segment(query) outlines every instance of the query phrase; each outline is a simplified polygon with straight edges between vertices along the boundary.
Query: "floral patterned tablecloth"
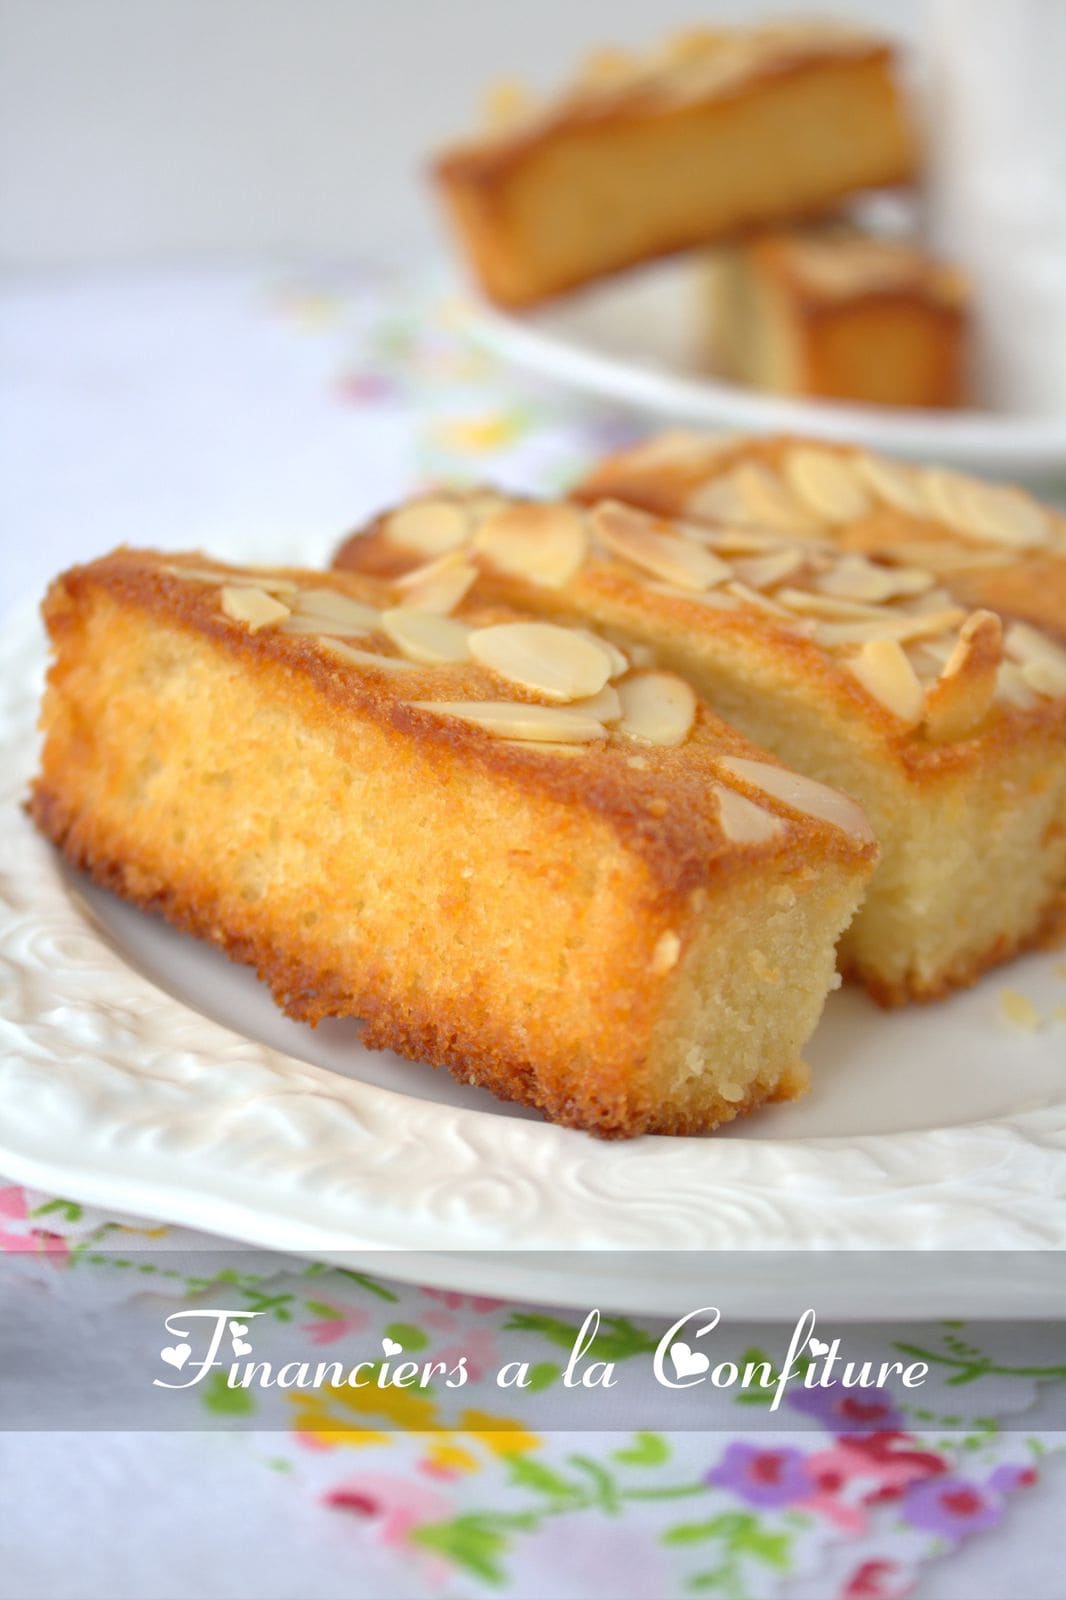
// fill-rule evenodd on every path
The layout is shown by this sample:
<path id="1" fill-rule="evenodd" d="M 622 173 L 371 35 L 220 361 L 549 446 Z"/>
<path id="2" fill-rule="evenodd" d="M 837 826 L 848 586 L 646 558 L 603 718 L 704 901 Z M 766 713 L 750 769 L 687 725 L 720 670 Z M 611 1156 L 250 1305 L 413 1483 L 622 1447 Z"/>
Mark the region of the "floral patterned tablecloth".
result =
<path id="1" fill-rule="evenodd" d="M 924 1338 L 933 1377 L 919 1396 L 890 1391 L 859 1405 L 838 1390 L 796 1392 L 805 1428 L 752 1431 L 744 1396 L 722 1393 L 710 1430 L 583 1433 L 560 1425 L 538 1433 L 524 1417 L 522 1396 L 508 1393 L 491 1413 L 437 1391 L 265 1394 L 228 1389 L 220 1373 L 189 1396 L 202 1427 L 165 1442 L 155 1435 L 85 1435 L 61 1454 L 87 1498 L 48 1502 L 48 1446 L 9 1434 L 0 1446 L 9 1466 L 0 1512 L 0 1595 L 92 1600 L 105 1594 L 209 1600 L 216 1596 L 500 1596 L 579 1600 L 709 1595 L 738 1600 L 888 1600 L 922 1592 L 933 1561 L 956 1560 L 991 1530 L 998 1556 L 986 1595 L 969 1579 L 968 1600 L 994 1600 L 1013 1565 L 1013 1595 L 1025 1600 L 1026 1551 L 1005 1549 L 1002 1535 L 1065 1436 L 1046 1427 L 1047 1395 L 1066 1381 L 1063 1328 L 1040 1329 L 1040 1353 L 1020 1364 L 987 1347 L 981 1327 L 942 1324 Z M 595 454 L 637 435 L 639 423 L 506 372 L 464 338 L 455 295 L 371 268 L 323 278 L 230 281 L 209 324 L 224 356 L 239 304 L 243 338 L 269 343 L 274 382 L 317 397 L 332 418 L 328 462 L 335 486 L 350 477 L 352 520 L 374 508 L 359 497 L 366 438 L 401 438 L 404 478 L 390 493 L 456 477 L 547 491 L 563 485 Z M 579 1315 L 400 1284 L 383 1277 L 307 1263 L 253 1267 L 215 1242 L 216 1278 L 234 1311 L 257 1314 L 264 1339 L 294 1333 L 311 1352 L 383 1346 L 488 1370 L 521 1353 L 536 1390 L 557 1386 Z M 107 1217 L 69 1201 L 0 1182 L 0 1249 L 34 1260 L 35 1311 L 61 1317 L 72 1284 L 91 1285 L 113 1321 L 115 1339 L 129 1338 L 207 1291 L 181 1264 L 207 1241 L 134 1219 Z M 305 439 L 301 452 L 262 466 L 276 505 L 295 504 L 312 474 L 322 484 L 322 440 Z M 662 1329 L 622 1316 L 604 1319 L 596 1353 L 619 1364 L 645 1362 Z M 134 430 L 144 374 L 121 395 L 142 344 L 131 329 L 118 368 L 119 404 Z M 135 1548 L 163 1501 L 169 1507 L 165 1545 L 154 1568 Z M 341 528 L 328 520 L 344 495 L 336 486 L 307 539 L 321 556 Z M 241 1562 L 219 1552 L 217 1529 L 238 1514 L 246 1535 Z M 734 1360 L 757 1350 L 759 1329 L 736 1329 Z M 122 321 L 120 296 L 99 338 L 105 351 Z M 884 1335 L 884 1354 L 908 1345 L 903 1328 Z M 205 542 L 205 518 L 187 541 L 165 532 L 160 543 Z M 213 291 L 203 285 L 181 289 L 184 307 Z M 168 1461 L 165 1492 L 152 1474 Z"/>

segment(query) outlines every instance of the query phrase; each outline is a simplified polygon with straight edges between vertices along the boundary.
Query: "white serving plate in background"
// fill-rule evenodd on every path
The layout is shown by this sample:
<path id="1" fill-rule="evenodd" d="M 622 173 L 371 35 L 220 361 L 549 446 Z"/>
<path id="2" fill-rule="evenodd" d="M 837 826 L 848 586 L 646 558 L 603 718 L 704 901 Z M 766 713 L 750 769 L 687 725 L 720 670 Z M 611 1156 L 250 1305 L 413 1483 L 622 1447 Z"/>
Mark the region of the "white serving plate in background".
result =
<path id="1" fill-rule="evenodd" d="M 756 432 L 792 432 L 830 440 L 854 442 L 888 452 L 1009 477 L 1040 478 L 1066 473 L 1066 416 L 972 409 L 952 411 L 893 408 L 776 396 L 749 389 L 701 371 L 696 331 L 701 325 L 696 300 L 698 286 L 692 261 L 680 256 L 597 283 L 534 310 L 510 312 L 468 299 L 465 323 L 470 337 L 502 359 L 564 385 L 630 408 L 661 423 Z"/>

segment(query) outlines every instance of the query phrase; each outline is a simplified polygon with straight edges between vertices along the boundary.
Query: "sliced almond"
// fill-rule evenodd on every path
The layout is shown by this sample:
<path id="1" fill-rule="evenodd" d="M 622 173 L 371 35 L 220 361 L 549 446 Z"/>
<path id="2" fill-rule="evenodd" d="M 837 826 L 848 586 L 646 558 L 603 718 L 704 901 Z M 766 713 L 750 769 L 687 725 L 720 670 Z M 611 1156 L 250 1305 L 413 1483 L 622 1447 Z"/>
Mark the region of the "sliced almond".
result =
<path id="1" fill-rule="evenodd" d="M 618 502 L 605 501 L 598 504 L 590 514 L 590 524 L 595 534 L 611 553 L 618 555 L 657 578 L 685 589 L 699 591 L 713 587 L 731 575 L 731 568 L 701 544 L 683 538 L 668 529 L 661 520 Z"/>
<path id="2" fill-rule="evenodd" d="M 934 574 L 916 568 L 882 566 L 857 553 L 846 553 L 817 579 L 817 588 L 821 592 L 847 599 L 872 603 L 881 603 L 897 598 L 919 594 L 932 588 L 936 582 Z"/>
<path id="3" fill-rule="evenodd" d="M 582 743 L 604 738 L 607 732 L 599 720 L 570 708 L 502 701 L 417 701 L 408 704 L 438 716 L 455 718 L 472 724 L 493 735 L 510 740 L 541 743 Z"/>
<path id="4" fill-rule="evenodd" d="M 228 618 L 246 625 L 252 633 L 261 628 L 284 620 L 290 615 L 289 608 L 262 589 L 250 586 L 223 586 L 220 591 L 220 605 L 223 612 Z"/>
<path id="5" fill-rule="evenodd" d="M 357 634 L 372 630 L 378 625 L 379 613 L 376 609 L 338 590 L 322 587 L 301 589 L 293 600 L 294 619 L 303 618 L 327 622 L 334 626 L 322 631 L 340 631 Z"/>
<path id="6" fill-rule="evenodd" d="M 1036 547 L 1047 543 L 1050 536 L 1048 516 L 1037 502 L 1020 490 L 988 484 L 953 471 L 935 468 L 924 471 L 921 480 L 930 509 L 937 518 L 968 537 L 1016 548 Z"/>
<path id="7" fill-rule="evenodd" d="M 848 456 L 814 448 L 799 447 L 789 451 L 784 460 L 783 469 L 786 480 L 802 506 L 821 520 L 832 525 L 841 525 L 858 521 L 872 510 L 871 500 Z"/>
<path id="8" fill-rule="evenodd" d="M 453 551 L 413 570 L 398 580 L 395 585 L 403 607 L 446 615 L 462 600 L 477 578 L 477 568 L 459 551 Z"/>
<path id="9" fill-rule="evenodd" d="M 775 531 L 803 537 L 815 537 L 823 532 L 823 522 L 813 517 L 793 496 L 779 475 L 759 461 L 747 461 L 732 471 L 731 480 L 742 509 L 738 520 Z"/>
<path id="10" fill-rule="evenodd" d="M 531 503 L 509 504 L 489 515 L 480 525 L 474 539 L 474 549 L 499 571 L 545 587 L 562 587 L 574 577 L 583 565 L 588 550 L 588 536 L 583 515 L 575 508 L 560 504 Z"/>
<path id="11" fill-rule="evenodd" d="M 884 458 L 862 452 L 852 457 L 853 465 L 879 500 L 896 510 L 916 519 L 923 519 L 928 516 L 928 507 L 916 470 Z"/>
<path id="12" fill-rule="evenodd" d="M 697 706 L 696 696 L 687 682 L 673 674 L 659 671 L 635 672 L 618 686 L 623 715 L 617 731 L 627 736 L 657 745 L 670 746 L 680 745 L 688 736 L 695 722 Z"/>
<path id="13" fill-rule="evenodd" d="M 616 678 L 629 671 L 633 663 L 623 649 L 605 636 L 580 627 L 574 627 L 571 631 L 589 639 L 608 654 L 612 663 L 610 677 Z"/>
<path id="14" fill-rule="evenodd" d="M 1015 663 L 1005 659 L 999 668 L 996 685 L 996 700 L 1022 710 L 1031 710 L 1035 704 L 1037 697 L 1035 692 L 1025 680 L 1022 673 L 1022 668 Z"/>
<path id="15" fill-rule="evenodd" d="M 966 529 L 983 539 L 1015 549 L 1037 548 L 1049 543 L 1050 527 L 1047 513 L 1031 496 L 1014 487 L 992 485 L 970 478 L 961 497 L 961 507 L 966 517 Z"/>
<path id="16" fill-rule="evenodd" d="M 698 593 L 671 585 L 657 582 L 650 582 L 645 586 L 645 590 L 670 598 L 714 609 L 729 610 L 736 610 L 740 603 L 736 597 L 719 588 Z"/>
<path id="17" fill-rule="evenodd" d="M 384 532 L 393 543 L 427 557 L 437 556 L 459 548 L 468 540 L 472 531 L 471 519 L 466 508 L 455 501 L 443 498 L 433 498 L 412 502 L 391 513 L 383 524 Z"/>
<path id="18" fill-rule="evenodd" d="M 318 641 L 322 649 L 350 664 L 382 670 L 403 672 L 415 670 L 413 664 L 405 659 L 379 654 L 352 646 L 339 639 L 323 637 Z"/>
<path id="19" fill-rule="evenodd" d="M 719 763 L 720 768 L 742 781 L 772 796 L 798 812 L 821 819 L 841 829 L 861 843 L 873 842 L 874 836 L 864 811 L 857 803 L 841 792 L 782 767 L 743 757 L 723 757 Z"/>
<path id="20" fill-rule="evenodd" d="M 925 729 L 934 742 L 948 742 L 968 737 L 985 718 L 995 696 L 999 667 L 1002 660 L 1002 626 L 999 616 L 987 611 L 979 611 L 972 614 L 963 625 L 957 641 L 944 661 L 941 673 L 926 695 Z"/>
<path id="21" fill-rule="evenodd" d="M 172 576 L 217 585 L 225 584 L 235 587 L 255 587 L 275 595 L 288 595 L 298 593 L 299 586 L 292 580 L 278 576 L 269 571 L 263 571 L 253 568 L 245 568 L 239 571 L 215 570 L 177 564 L 164 564 L 160 570 Z"/>
<path id="22" fill-rule="evenodd" d="M 567 702 L 597 694 L 608 682 L 614 666 L 610 653 L 598 641 L 586 634 L 545 622 L 513 622 L 478 628 L 469 635 L 469 650 L 474 659 L 506 679 L 534 692 L 558 701 Z"/>
<path id="23" fill-rule="evenodd" d="M 776 591 L 774 598 L 780 604 L 801 615 L 838 620 L 880 620 L 885 614 L 880 606 L 821 593 L 791 588 L 783 588 Z"/>
<path id="24" fill-rule="evenodd" d="M 1007 629 L 1004 642 L 1006 653 L 1019 664 L 1023 680 L 1039 694 L 1055 697 L 1066 694 L 1066 651 L 1053 640 L 1039 630 L 1024 622 L 1013 622 Z"/>
<path id="25" fill-rule="evenodd" d="M 773 598 L 738 581 L 732 581 L 727 586 L 727 591 L 740 602 L 767 614 L 784 619 L 790 623 L 794 620 L 790 615 L 788 609 L 782 606 Z"/>
<path id="26" fill-rule="evenodd" d="M 595 717 L 607 725 L 619 721 L 622 715 L 622 702 L 618 691 L 611 683 L 594 695 L 573 703 L 572 709 Z"/>
<path id="27" fill-rule="evenodd" d="M 691 537 L 699 540 L 717 553 L 724 557 L 769 555 L 779 551 L 792 550 L 795 544 L 794 537 L 766 532 L 752 528 L 730 527 L 723 528 L 687 521 L 677 524 Z M 805 541 L 803 550 L 808 551 L 813 547 Z"/>
<path id="28" fill-rule="evenodd" d="M 469 627 L 451 618 L 433 613 L 401 607 L 384 611 L 381 615 L 380 628 L 407 659 L 426 664 L 453 663 L 469 659 Z"/>
<path id="29" fill-rule="evenodd" d="M 885 611 L 879 618 L 849 623 L 819 623 L 816 636 L 818 642 L 829 648 L 845 645 L 862 644 L 871 639 L 890 638 L 903 642 L 935 637 L 956 628 L 965 620 L 966 612 L 959 607 L 925 614 L 896 613 Z"/>
<path id="30" fill-rule="evenodd" d="M 527 739 L 501 739 L 499 743 L 531 753 L 565 756 L 585 755 L 594 748 L 593 742 L 579 743 L 570 743 L 540 740 L 535 742 Z"/>
<path id="31" fill-rule="evenodd" d="M 737 577 L 745 584 L 760 590 L 775 586 L 792 576 L 804 566 L 806 558 L 802 550 L 787 548 L 761 557 L 745 558 L 734 561 L 733 569 Z"/>
<path id="32" fill-rule="evenodd" d="M 922 717 L 925 706 L 924 690 L 914 668 L 897 640 L 882 638 L 868 641 L 862 645 L 857 655 L 846 663 L 847 669 L 876 701 L 893 715 L 909 726 L 915 725 Z"/>
<path id="33" fill-rule="evenodd" d="M 743 795 L 724 785 L 715 783 L 711 785 L 711 791 L 717 799 L 719 819 L 724 835 L 733 843 L 743 845 L 764 843 L 784 832 L 784 825 L 780 819 Z"/>

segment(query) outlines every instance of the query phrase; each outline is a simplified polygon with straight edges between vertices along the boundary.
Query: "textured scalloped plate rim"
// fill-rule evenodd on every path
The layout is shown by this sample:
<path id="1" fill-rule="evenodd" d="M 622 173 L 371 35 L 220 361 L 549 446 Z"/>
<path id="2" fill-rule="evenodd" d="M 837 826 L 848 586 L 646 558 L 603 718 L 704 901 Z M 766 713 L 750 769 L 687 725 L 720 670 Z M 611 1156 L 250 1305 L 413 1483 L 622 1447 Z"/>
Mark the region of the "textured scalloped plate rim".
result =
<path id="1" fill-rule="evenodd" d="M 1066 416 L 1028 415 L 971 408 L 950 412 L 804 400 L 761 393 L 713 376 L 686 372 L 679 315 L 687 294 L 685 261 L 659 262 L 530 311 L 510 312 L 467 296 L 464 323 L 472 340 L 498 357 L 562 385 L 676 424 L 717 429 L 796 433 L 830 440 L 851 442 L 926 461 L 934 460 L 991 474 L 1044 476 L 1066 470 Z M 638 353 L 626 353 L 635 329 L 639 329 Z"/>
<path id="2" fill-rule="evenodd" d="M 746 1315 L 787 1311 L 786 1286 L 759 1282 L 758 1251 L 796 1250 L 799 1287 L 810 1283 L 817 1251 L 913 1249 L 917 1284 L 927 1250 L 1063 1248 L 1066 1241 L 1066 1100 L 975 1124 L 917 1132 L 789 1141 L 663 1139 L 607 1144 L 549 1125 L 423 1100 L 341 1076 L 239 1035 L 182 1003 L 136 972 L 87 916 L 66 884 L 56 855 L 19 815 L 0 835 L 0 953 L 11 975 L 0 1028 L 0 1171 L 14 1179 L 115 1210 L 166 1220 L 279 1250 L 333 1260 L 406 1250 L 411 1279 L 558 1304 L 584 1305 L 591 1296 L 618 1309 L 646 1311 L 699 1302 L 707 1287 L 694 1250 L 750 1251 L 755 1265 L 742 1288 Z M 10 817 L 28 776 L 40 664 L 36 626 L 10 619 L 0 636 L 0 764 L 5 812 Z M 581 1251 L 682 1251 L 648 1282 L 582 1266 Z M 847 1317 L 900 1314 L 896 1288 L 888 1305 L 857 1276 L 854 1286 L 829 1286 L 825 1315 Z M 993 1315 L 1003 1310 L 998 1285 L 991 1281 L 972 1305 L 944 1304 L 944 1314 Z M 476 1251 L 514 1251 L 511 1273 L 479 1274 Z M 573 1251 L 574 1271 L 538 1272 L 535 1250 Z M 1048 1315 L 1062 1307 L 1037 1291 L 1011 1308 L 1016 1315 Z M 920 1303 L 929 1310 L 936 1269 Z M 437 1269 L 425 1252 L 449 1252 Z"/>

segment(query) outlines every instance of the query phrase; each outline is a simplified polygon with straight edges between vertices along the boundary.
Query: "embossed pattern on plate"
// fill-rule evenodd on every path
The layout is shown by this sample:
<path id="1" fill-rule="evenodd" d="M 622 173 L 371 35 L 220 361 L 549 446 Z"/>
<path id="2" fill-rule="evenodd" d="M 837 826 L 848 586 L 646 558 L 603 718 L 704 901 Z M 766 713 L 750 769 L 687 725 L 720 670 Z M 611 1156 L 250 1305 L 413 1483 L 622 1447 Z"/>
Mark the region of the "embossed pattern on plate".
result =
<path id="1" fill-rule="evenodd" d="M 26 616 L 0 632 L 0 961 L 0 1172 L 121 1211 L 160 1217 L 264 1245 L 326 1257 L 371 1250 L 741 1250 L 1042 1248 L 1066 1245 L 1066 1078 L 1061 1024 L 1030 1035 L 995 1022 L 998 990 L 1005 981 L 1051 1003 L 1065 992 L 1051 958 L 1033 957 L 944 1006 L 885 1016 L 852 993 L 836 998 L 811 1047 L 817 1086 L 806 1104 L 771 1109 L 722 1137 L 605 1143 L 533 1120 L 427 1069 L 362 1052 L 353 1025 L 336 1024 L 321 1037 L 282 1018 L 249 973 L 80 883 L 17 809 L 30 772 L 42 657 L 37 624 Z M 561 1286 L 518 1264 L 509 1292 L 558 1302 Z M 654 1283 L 618 1287 L 619 1307 L 656 1308 Z M 477 1286 L 476 1263 L 453 1268 L 451 1284 Z M 702 1291 L 672 1265 L 678 1297 Z M 595 1287 L 574 1281 L 579 1301 Z"/>

